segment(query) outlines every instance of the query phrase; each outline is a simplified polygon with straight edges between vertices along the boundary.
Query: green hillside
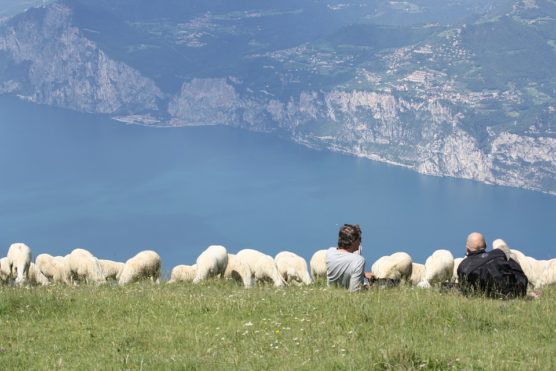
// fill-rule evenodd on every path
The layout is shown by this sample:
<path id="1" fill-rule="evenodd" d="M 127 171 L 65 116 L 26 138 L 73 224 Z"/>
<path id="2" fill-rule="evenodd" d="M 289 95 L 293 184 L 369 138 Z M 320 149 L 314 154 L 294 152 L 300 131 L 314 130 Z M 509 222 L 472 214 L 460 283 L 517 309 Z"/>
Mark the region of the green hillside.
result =
<path id="1" fill-rule="evenodd" d="M 358 294 L 321 286 L 278 289 L 267 287 L 245 290 L 230 282 L 212 281 L 201 285 L 137 284 L 124 287 L 54 287 L 25 289 L 0 287 L 0 363 L 5 370 L 62 369 L 257 369 L 497 369 L 554 369 L 556 360 L 555 336 L 556 320 L 554 313 L 556 290 L 550 287 L 540 299 L 533 301 L 520 300 L 506 301 L 464 297 L 457 293 L 407 288 L 373 290 Z"/>

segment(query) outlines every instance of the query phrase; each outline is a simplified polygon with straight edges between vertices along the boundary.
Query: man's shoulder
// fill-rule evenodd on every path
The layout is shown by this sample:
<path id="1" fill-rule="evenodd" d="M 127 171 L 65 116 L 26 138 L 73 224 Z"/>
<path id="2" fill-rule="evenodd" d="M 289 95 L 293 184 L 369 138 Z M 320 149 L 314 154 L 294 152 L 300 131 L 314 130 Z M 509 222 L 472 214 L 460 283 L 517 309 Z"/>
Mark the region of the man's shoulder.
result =
<path id="1" fill-rule="evenodd" d="M 494 249 L 490 251 L 484 251 L 477 253 L 469 255 L 463 260 L 461 262 L 458 268 L 458 275 L 460 272 L 471 271 L 481 267 L 494 261 L 502 262 L 506 262 L 506 255 L 502 250 L 498 249 Z"/>
<path id="2" fill-rule="evenodd" d="M 365 258 L 362 256 L 358 254 L 352 253 L 352 260 L 353 264 L 360 265 L 364 265 L 365 263 Z"/>

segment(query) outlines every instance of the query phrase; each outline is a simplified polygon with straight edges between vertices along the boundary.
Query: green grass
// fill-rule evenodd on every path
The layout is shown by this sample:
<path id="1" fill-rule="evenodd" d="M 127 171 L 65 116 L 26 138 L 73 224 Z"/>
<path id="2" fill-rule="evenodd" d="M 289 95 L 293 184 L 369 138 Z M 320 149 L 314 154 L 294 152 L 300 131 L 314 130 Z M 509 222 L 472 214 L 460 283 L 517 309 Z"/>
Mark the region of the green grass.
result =
<path id="1" fill-rule="evenodd" d="M 197 286 L 190 284 L 177 285 L 141 283 L 125 287 L 105 286 L 15 288 L 0 287 L 0 366 L 3 370 L 22 369 L 99 369 L 389 369 L 556 369 L 556 311 L 556 288 L 547 288 L 543 297 L 535 301 L 518 300 L 508 301 L 464 297 L 455 292 L 443 293 L 437 290 L 423 290 L 410 288 L 376 289 L 357 294 L 318 285 L 309 288 L 293 287 L 282 289 L 263 287 L 246 290 L 233 283 L 215 280 Z"/>

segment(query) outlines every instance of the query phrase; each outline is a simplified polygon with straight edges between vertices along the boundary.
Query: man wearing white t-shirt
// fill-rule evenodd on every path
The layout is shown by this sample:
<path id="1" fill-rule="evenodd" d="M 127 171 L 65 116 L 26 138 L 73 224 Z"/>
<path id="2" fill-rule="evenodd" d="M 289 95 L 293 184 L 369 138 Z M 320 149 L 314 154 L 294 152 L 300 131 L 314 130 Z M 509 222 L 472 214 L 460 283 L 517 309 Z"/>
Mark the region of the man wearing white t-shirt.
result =
<path id="1" fill-rule="evenodd" d="M 332 247 L 328 249 L 326 253 L 327 273 L 327 282 L 330 287 L 334 285 L 347 288 L 352 292 L 361 290 L 364 287 L 365 279 L 371 280 L 373 276 L 370 272 L 364 272 L 365 262 L 364 257 L 356 253 L 359 249 L 361 242 L 361 230 L 358 224 L 345 224 L 340 228 L 337 248 Z"/>

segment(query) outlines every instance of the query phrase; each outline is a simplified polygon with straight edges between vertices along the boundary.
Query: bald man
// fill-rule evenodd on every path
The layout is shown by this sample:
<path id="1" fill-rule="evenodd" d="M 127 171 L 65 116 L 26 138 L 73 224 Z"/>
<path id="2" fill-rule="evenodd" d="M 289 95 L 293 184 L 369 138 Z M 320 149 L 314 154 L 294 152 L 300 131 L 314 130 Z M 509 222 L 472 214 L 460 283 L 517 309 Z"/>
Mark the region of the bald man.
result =
<path id="1" fill-rule="evenodd" d="M 486 252 L 486 242 L 484 236 L 478 232 L 474 232 L 468 235 L 466 245 L 466 252 L 467 257 L 461 262 L 457 270 L 458 280 L 460 284 L 460 288 L 464 294 L 478 294 L 491 297 L 502 298 L 518 297 L 525 296 L 528 282 L 526 277 L 518 263 L 511 259 L 502 250 L 496 249 Z"/>
<path id="2" fill-rule="evenodd" d="M 467 254 L 485 250 L 486 248 L 486 242 L 483 235 L 481 233 L 477 232 L 472 232 L 474 233 L 469 234 L 467 238 L 466 248 L 467 252 Z"/>

